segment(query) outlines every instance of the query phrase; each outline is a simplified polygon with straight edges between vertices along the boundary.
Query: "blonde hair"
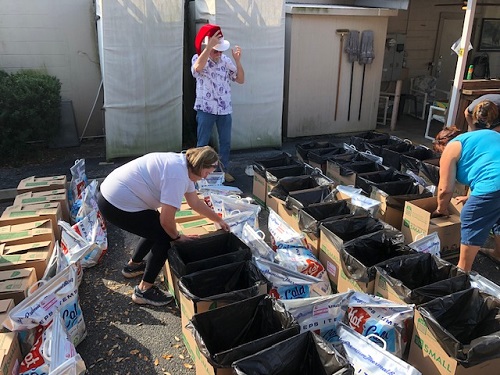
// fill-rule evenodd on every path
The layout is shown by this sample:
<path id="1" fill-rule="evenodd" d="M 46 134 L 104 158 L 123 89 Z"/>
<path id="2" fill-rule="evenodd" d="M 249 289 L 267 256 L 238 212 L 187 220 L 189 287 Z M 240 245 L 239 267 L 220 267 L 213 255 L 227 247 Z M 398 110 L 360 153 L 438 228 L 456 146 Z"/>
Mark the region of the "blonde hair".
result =
<path id="1" fill-rule="evenodd" d="M 211 168 L 215 166 L 219 163 L 219 157 L 216 151 L 212 147 L 208 146 L 202 146 L 204 147 L 191 148 L 186 151 L 186 159 L 188 164 L 188 168 L 194 173 L 198 175 L 200 174 L 202 169 L 207 168 Z"/>
<path id="2" fill-rule="evenodd" d="M 499 114 L 498 106 L 490 100 L 484 100 L 475 106 L 472 116 L 474 123 L 480 122 L 480 118 L 484 118 L 486 119 L 485 123 L 487 124 L 487 128 L 489 128 L 497 121 Z"/>

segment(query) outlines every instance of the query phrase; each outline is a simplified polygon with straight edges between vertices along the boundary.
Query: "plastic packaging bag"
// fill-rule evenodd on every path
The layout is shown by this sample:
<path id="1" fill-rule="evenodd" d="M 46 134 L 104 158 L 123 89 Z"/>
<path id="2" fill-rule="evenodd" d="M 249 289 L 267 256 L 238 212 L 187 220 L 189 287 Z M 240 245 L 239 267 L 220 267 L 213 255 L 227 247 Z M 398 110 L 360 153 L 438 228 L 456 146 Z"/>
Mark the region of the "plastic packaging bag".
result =
<path id="1" fill-rule="evenodd" d="M 341 324 L 338 329 L 339 335 L 347 358 L 354 368 L 356 374 L 384 375 L 391 374 L 422 375 L 419 371 L 410 365 L 379 346 L 367 338 L 363 336 L 346 326 Z"/>
<path id="2" fill-rule="evenodd" d="M 291 270 L 278 264 L 259 258 L 255 258 L 254 262 L 262 273 L 271 284 L 271 291 L 268 293 L 278 299 L 286 300 L 291 299 L 298 299 L 312 297 L 310 296 L 317 293 L 310 293 L 315 284 L 322 283 L 321 279 L 311 276 L 303 274 L 294 270 Z"/>
<path id="3" fill-rule="evenodd" d="M 437 232 L 434 232 L 430 234 L 416 240 L 408 245 L 410 247 L 418 252 L 427 253 L 440 257 L 440 248 L 441 248 L 439 236 Z"/>
<path id="4" fill-rule="evenodd" d="M 73 206 L 76 201 L 81 195 L 83 191 L 88 184 L 88 180 L 86 175 L 85 166 L 85 159 L 77 159 L 74 163 L 74 165 L 70 168 L 70 172 L 72 177 L 69 185 L 68 194 L 68 201 L 70 210 L 73 211 Z"/>
<path id="5" fill-rule="evenodd" d="M 383 339 L 385 349 L 397 357 L 402 358 L 408 348 L 410 341 L 412 330 L 408 327 L 412 327 L 414 305 L 401 305 L 382 298 L 371 296 L 367 294 L 357 293 L 350 298 L 344 322 L 351 328 L 360 334 L 366 337 L 370 337 L 377 336 L 375 343 L 379 342 Z"/>
<path id="6" fill-rule="evenodd" d="M 348 292 L 331 295 L 300 299 L 301 300 L 281 300 L 280 302 L 292 315 L 297 321 L 302 332 L 307 331 L 312 331 L 318 334 L 327 341 L 331 343 L 336 344 L 340 341 L 338 336 L 337 329 L 339 323 L 343 321 L 348 309 L 348 303 L 353 293 L 352 290 Z"/>
<path id="7" fill-rule="evenodd" d="M 40 325 L 47 326 L 51 323 L 56 313 L 60 314 L 64 320 L 70 341 L 76 346 L 85 338 L 87 333 L 79 301 L 76 268 L 74 265 L 70 265 L 42 285 L 9 312 L 8 317 L 3 323 L 5 327 L 12 331 L 20 331 L 34 328 Z"/>
<path id="8" fill-rule="evenodd" d="M 245 222 L 242 232 L 241 239 L 244 243 L 248 245 L 254 257 L 261 258 L 269 261 L 274 263 L 276 254 L 266 242 L 264 241 L 265 235 L 261 230 L 256 231 L 256 230 L 246 223 Z"/>
<path id="9" fill-rule="evenodd" d="M 268 223 L 268 229 L 271 237 L 272 249 L 275 250 L 279 247 L 294 246 L 306 246 L 305 237 L 304 235 L 298 233 L 292 228 L 277 214 L 272 210 L 269 210 Z"/>
<path id="10" fill-rule="evenodd" d="M 98 210 L 93 210 L 81 220 L 73 225 L 72 228 L 76 233 L 85 239 L 88 243 L 93 244 L 90 250 L 81 261 L 82 267 L 87 268 L 93 267 L 101 261 L 103 256 L 106 254 L 108 246 L 107 241 L 107 233 L 103 219 Z"/>

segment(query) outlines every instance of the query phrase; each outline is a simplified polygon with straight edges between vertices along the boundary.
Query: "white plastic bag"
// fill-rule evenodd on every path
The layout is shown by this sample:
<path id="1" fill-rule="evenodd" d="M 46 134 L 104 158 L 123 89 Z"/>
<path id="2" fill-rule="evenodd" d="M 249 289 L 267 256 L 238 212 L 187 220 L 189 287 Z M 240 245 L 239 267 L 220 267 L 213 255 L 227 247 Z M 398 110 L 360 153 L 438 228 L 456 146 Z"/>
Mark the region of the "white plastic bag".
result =
<path id="1" fill-rule="evenodd" d="M 348 303 L 349 299 L 353 292 L 349 291 L 344 293 L 309 298 L 289 300 L 282 300 L 280 301 L 296 320 L 300 327 L 300 332 L 308 331 L 312 331 L 317 333 L 330 343 L 336 344 L 341 341 L 338 336 L 337 329 L 338 325 L 342 322 L 347 311 Z"/>
<path id="2" fill-rule="evenodd" d="M 269 261 L 274 262 L 276 254 L 269 246 L 264 240 L 265 236 L 264 232 L 260 230 L 256 230 L 251 226 L 247 223 L 245 223 L 242 230 L 241 239 L 244 243 L 248 245 L 254 257 L 262 258 Z"/>
<path id="3" fill-rule="evenodd" d="M 332 293 L 331 285 L 325 268 L 318 259 L 314 256 L 310 250 L 304 247 L 296 247 L 282 248 L 278 247 L 277 252 L 277 258 L 279 264 L 286 268 L 299 272 L 303 274 L 312 276 L 321 280 L 321 281 L 311 286 L 311 296 L 319 296 L 328 295 Z"/>
<path id="4" fill-rule="evenodd" d="M 419 239 L 420 233 L 417 237 L 417 240 L 409 244 L 408 246 L 415 250 L 419 252 L 425 253 L 429 253 L 438 257 L 440 257 L 440 248 L 441 246 L 439 236 L 437 232 L 434 232 Z"/>
<path id="5" fill-rule="evenodd" d="M 83 191 L 88 184 L 88 180 L 86 175 L 85 166 L 85 159 L 77 159 L 74 164 L 70 169 L 70 172 L 72 177 L 70 181 L 68 193 L 68 197 L 69 207 L 71 211 L 73 206 Z"/>
<path id="6" fill-rule="evenodd" d="M 370 336 L 375 338 L 375 342 L 383 341 L 386 349 L 395 356 L 402 358 L 405 351 L 410 342 L 411 331 L 407 328 L 411 326 L 414 315 L 414 305 L 399 304 L 380 297 L 369 295 L 364 293 L 356 292 L 350 298 L 348 305 L 346 318 L 344 322 L 351 328 L 360 334 L 366 337 Z"/>
<path id="7" fill-rule="evenodd" d="M 268 228 L 271 238 L 272 249 L 275 250 L 279 247 L 294 246 L 307 246 L 304 234 L 299 234 L 292 228 L 277 214 L 270 208 L 268 219 Z"/>
<path id="8" fill-rule="evenodd" d="M 371 341 L 370 339 L 363 336 L 341 323 L 337 330 L 348 360 L 354 368 L 356 374 L 383 375 L 391 374 L 422 375 L 419 371 L 409 364 L 400 359 Z"/>
<path id="9" fill-rule="evenodd" d="M 70 339 L 72 343 L 76 346 L 85 338 L 87 333 L 79 300 L 76 265 L 70 265 L 42 285 L 12 309 L 3 323 L 5 327 L 12 331 L 20 331 L 34 328 L 40 325 L 45 327 L 51 324 L 55 314 L 61 314 Z"/>
<path id="10" fill-rule="evenodd" d="M 302 299 L 311 297 L 311 290 L 314 285 L 322 282 L 322 280 L 312 276 L 306 275 L 296 271 L 288 269 L 275 263 L 259 258 L 254 258 L 254 262 L 259 269 L 271 284 L 271 289 L 268 293 L 278 299 L 284 300 L 293 299 Z"/>
<path id="11" fill-rule="evenodd" d="M 245 211 L 247 212 L 236 213 L 232 215 L 224 217 L 224 221 L 229 225 L 230 231 L 234 234 L 239 238 L 243 237 L 242 236 L 242 231 L 245 224 L 249 224 L 252 228 L 257 229 L 259 228 L 257 215 L 253 212 L 249 211 Z"/>

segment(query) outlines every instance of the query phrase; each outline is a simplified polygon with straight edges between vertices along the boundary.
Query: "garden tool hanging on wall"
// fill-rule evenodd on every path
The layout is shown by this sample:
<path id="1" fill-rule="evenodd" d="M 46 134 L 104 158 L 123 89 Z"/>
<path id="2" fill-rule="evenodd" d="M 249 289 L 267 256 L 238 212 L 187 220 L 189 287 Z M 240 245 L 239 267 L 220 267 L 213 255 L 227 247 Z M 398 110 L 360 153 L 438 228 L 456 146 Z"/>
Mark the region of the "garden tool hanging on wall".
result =
<path id="1" fill-rule="evenodd" d="M 335 112 L 334 119 L 336 122 L 338 107 L 338 101 L 340 90 L 341 68 L 342 60 L 343 42 L 344 36 L 348 34 L 350 30 L 346 29 L 337 29 L 336 32 L 337 35 L 340 35 L 340 39 L 339 58 L 338 67 L 337 88 L 336 95 Z"/>
<path id="2" fill-rule="evenodd" d="M 359 53 L 359 64 L 363 66 L 362 81 L 361 85 L 360 100 L 358 117 L 358 121 L 361 119 L 362 105 L 366 65 L 372 63 L 375 56 L 374 53 L 373 40 L 374 42 L 374 34 L 372 30 L 364 30 L 361 35 L 361 39 Z"/>
<path id="3" fill-rule="evenodd" d="M 351 106 L 352 96 L 353 83 L 354 65 L 355 61 L 358 61 L 359 57 L 359 31 L 355 30 L 350 30 L 348 35 L 347 42 L 346 46 L 344 50 L 348 56 L 348 59 L 351 64 L 350 87 L 349 92 L 348 115 L 347 120 L 350 121 Z"/>

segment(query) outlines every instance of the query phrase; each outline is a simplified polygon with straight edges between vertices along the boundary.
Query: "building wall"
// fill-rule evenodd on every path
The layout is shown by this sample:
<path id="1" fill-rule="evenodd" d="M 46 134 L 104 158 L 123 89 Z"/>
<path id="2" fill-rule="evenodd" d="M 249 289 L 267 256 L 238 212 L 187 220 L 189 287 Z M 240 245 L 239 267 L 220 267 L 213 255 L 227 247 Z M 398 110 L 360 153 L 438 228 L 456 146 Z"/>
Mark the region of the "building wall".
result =
<path id="1" fill-rule="evenodd" d="M 0 68 L 10 73 L 23 69 L 41 69 L 59 78 L 62 84 L 61 95 L 63 100 L 72 100 L 79 136 L 98 136 L 103 134 L 103 118 L 101 113 L 102 97 L 99 93 L 101 79 L 95 29 L 95 15 L 92 1 L 86 0 L 61 1 L 55 0 L 26 0 L 20 1 L 0 0 Z M 93 103 L 97 103 L 92 113 Z"/>

